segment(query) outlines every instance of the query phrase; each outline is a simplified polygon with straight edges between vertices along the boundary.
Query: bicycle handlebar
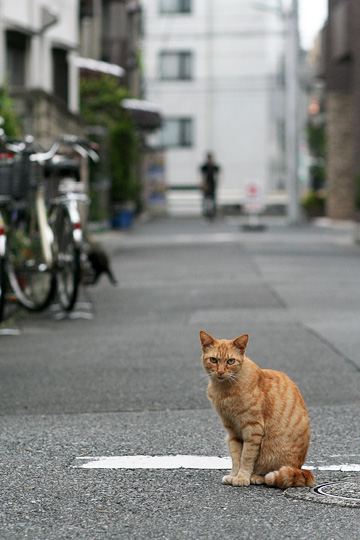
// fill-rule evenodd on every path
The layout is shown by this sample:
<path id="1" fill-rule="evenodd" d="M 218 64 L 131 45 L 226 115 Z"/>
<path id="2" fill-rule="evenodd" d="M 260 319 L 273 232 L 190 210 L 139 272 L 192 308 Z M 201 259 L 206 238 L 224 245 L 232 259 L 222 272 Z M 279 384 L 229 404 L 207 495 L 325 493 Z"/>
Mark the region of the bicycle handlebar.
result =
<path id="1" fill-rule="evenodd" d="M 71 147 L 83 157 L 88 157 L 94 162 L 98 162 L 100 158 L 98 154 L 91 148 L 87 139 L 83 138 L 73 135 L 66 134 L 59 138 L 57 141 Z"/>
<path id="2" fill-rule="evenodd" d="M 80 144 L 76 144 L 75 143 L 74 148 L 82 157 L 89 157 L 93 162 L 97 163 L 100 159 L 98 154 L 92 149 L 91 148 L 87 148 Z"/>
<path id="3" fill-rule="evenodd" d="M 98 153 L 90 147 L 87 140 L 73 135 L 64 135 L 64 136 L 55 141 L 48 151 L 44 152 L 35 152 L 31 151 L 31 147 L 34 143 L 34 138 L 31 136 L 26 136 L 23 141 L 11 142 L 7 141 L 4 136 L 4 141 L 6 148 L 15 153 L 20 153 L 27 150 L 29 154 L 29 161 L 41 164 L 51 160 L 55 156 L 62 144 L 71 147 L 83 158 L 87 157 L 96 163 L 100 160 Z"/>
<path id="4" fill-rule="evenodd" d="M 52 159 L 56 154 L 60 146 L 60 142 L 55 142 L 51 147 L 49 151 L 45 152 L 36 153 L 30 154 L 29 159 L 33 162 L 43 163 Z"/>

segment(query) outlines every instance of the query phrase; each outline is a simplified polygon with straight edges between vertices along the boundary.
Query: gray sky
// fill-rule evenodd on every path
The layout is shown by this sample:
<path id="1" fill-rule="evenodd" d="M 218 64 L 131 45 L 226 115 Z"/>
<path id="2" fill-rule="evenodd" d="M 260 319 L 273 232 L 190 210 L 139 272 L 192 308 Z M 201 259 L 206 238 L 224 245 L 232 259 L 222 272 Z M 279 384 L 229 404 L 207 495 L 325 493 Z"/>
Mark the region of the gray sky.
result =
<path id="1" fill-rule="evenodd" d="M 328 0 L 299 0 L 300 29 L 302 45 L 306 49 L 310 48 L 317 33 L 322 26 L 326 18 Z"/>

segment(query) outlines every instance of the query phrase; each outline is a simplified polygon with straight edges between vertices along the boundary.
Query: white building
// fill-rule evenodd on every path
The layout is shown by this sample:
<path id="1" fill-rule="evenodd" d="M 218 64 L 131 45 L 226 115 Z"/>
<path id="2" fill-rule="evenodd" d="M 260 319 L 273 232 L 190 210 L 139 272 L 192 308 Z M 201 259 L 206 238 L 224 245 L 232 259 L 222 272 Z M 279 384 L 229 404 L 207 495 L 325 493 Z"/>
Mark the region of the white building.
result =
<path id="1" fill-rule="evenodd" d="M 77 70 L 72 61 L 78 47 L 79 40 L 78 31 L 78 0 L 0 0 L 0 84 L 7 83 L 12 90 L 23 87 L 40 89 L 56 95 L 64 100 L 72 111 L 78 111 L 78 79 Z"/>
<path id="2" fill-rule="evenodd" d="M 255 182 L 267 195 L 284 183 L 284 123 L 280 69 L 284 38 L 280 19 L 275 13 L 258 9 L 260 3 L 253 0 L 144 0 L 145 12 L 145 32 L 144 55 L 146 91 L 148 99 L 159 104 L 165 117 L 162 141 L 167 149 L 167 180 L 170 188 L 197 187 L 200 180 L 198 170 L 206 152 L 213 151 L 222 169 L 219 191 L 220 204 L 237 204 L 244 201 L 246 186 Z"/>

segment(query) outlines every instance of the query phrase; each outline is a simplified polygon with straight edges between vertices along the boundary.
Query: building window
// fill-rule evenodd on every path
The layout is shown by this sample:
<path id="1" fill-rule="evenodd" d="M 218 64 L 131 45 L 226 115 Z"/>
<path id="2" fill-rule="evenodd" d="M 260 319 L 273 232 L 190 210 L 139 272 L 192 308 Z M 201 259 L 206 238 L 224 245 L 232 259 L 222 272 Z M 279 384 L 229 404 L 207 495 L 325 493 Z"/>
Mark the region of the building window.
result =
<path id="1" fill-rule="evenodd" d="M 26 35 L 16 31 L 6 31 L 6 43 L 7 65 L 7 77 L 10 88 L 24 87 L 26 82 L 26 64 L 28 45 L 28 39 Z"/>
<path id="2" fill-rule="evenodd" d="M 165 80 L 188 80 L 192 79 L 193 65 L 193 56 L 191 52 L 187 51 L 180 51 L 176 52 L 160 52 L 160 79 Z"/>
<path id="3" fill-rule="evenodd" d="M 93 0 L 80 0 L 79 11 L 80 9 L 80 19 L 82 19 L 88 17 L 93 17 L 94 15 L 94 5 Z"/>
<path id="4" fill-rule="evenodd" d="M 132 34 L 133 29 L 131 24 L 129 27 L 128 9 L 131 3 L 120 0 L 101 0 L 100 3 L 102 11 L 102 60 L 122 66 L 127 68 L 128 50 L 129 44 L 134 37 Z"/>
<path id="5" fill-rule="evenodd" d="M 160 6 L 159 10 L 161 14 L 182 14 L 191 13 L 192 9 L 192 0 L 159 0 Z"/>
<path id="6" fill-rule="evenodd" d="M 183 147 L 191 147 L 193 144 L 193 122 L 192 118 L 169 118 L 164 121 L 162 129 L 162 142 L 163 146 L 167 148 Z"/>
<path id="7" fill-rule="evenodd" d="M 63 49 L 59 48 L 52 48 L 53 68 L 53 91 L 54 95 L 63 100 L 67 105 L 68 101 L 69 70 L 68 68 L 67 51 Z"/>

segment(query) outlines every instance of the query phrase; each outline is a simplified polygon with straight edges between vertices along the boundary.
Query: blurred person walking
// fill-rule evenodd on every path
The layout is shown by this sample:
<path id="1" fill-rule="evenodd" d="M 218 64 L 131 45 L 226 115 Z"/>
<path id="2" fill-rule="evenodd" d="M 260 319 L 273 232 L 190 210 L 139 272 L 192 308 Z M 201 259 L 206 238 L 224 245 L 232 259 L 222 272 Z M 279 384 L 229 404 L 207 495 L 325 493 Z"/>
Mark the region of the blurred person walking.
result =
<path id="1" fill-rule="evenodd" d="M 216 195 L 218 184 L 218 178 L 220 171 L 220 166 L 215 161 L 214 156 L 210 151 L 206 155 L 206 161 L 200 166 L 200 170 L 202 177 L 201 187 L 203 195 L 203 215 L 210 220 L 213 220 L 216 216 L 217 210 Z"/>

